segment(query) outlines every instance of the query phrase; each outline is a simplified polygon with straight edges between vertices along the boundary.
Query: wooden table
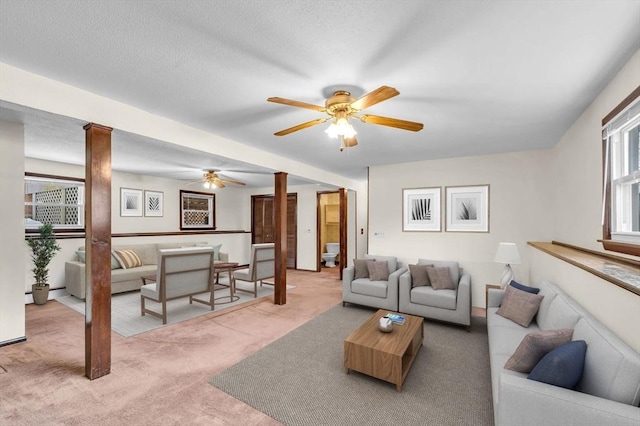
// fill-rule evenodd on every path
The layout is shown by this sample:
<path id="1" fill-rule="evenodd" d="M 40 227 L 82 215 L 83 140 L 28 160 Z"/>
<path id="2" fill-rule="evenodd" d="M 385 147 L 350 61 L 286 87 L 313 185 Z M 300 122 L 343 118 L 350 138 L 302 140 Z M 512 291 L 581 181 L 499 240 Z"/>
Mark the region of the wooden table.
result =
<path id="1" fill-rule="evenodd" d="M 219 275 L 223 272 L 228 272 L 229 282 L 228 286 L 230 290 L 230 295 L 216 298 L 213 300 L 224 299 L 229 299 L 228 301 L 222 302 L 213 302 L 216 304 L 224 304 L 233 302 L 238 300 L 240 297 L 235 295 L 235 287 L 233 277 L 233 270 L 240 264 L 237 262 L 215 262 L 214 265 L 214 271 L 215 277 L 214 290 L 216 285 L 226 287 L 226 285 L 219 283 Z"/>
<path id="2" fill-rule="evenodd" d="M 375 314 L 347 337 L 344 342 L 344 367 L 347 374 L 352 370 L 395 384 L 399 393 L 403 383 L 423 342 L 423 318 L 405 314 L 406 322 L 402 325 L 394 324 L 392 332 L 384 333 L 377 329 L 379 319 L 391 311 L 378 310 Z"/>

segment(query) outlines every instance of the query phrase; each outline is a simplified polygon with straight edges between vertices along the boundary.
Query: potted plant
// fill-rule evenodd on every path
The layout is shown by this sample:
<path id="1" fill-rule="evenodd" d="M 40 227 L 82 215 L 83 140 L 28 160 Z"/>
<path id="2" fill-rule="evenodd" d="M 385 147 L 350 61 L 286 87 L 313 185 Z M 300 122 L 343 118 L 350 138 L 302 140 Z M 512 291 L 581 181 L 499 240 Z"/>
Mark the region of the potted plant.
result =
<path id="1" fill-rule="evenodd" d="M 56 242 L 52 224 L 44 224 L 39 229 L 39 235 L 27 240 L 27 243 L 31 250 L 31 256 L 34 266 L 32 271 L 35 282 L 32 286 L 32 292 L 34 303 L 40 305 L 45 304 L 48 299 L 48 295 L 50 287 L 48 283 L 48 265 L 55 255 L 61 248 Z"/>

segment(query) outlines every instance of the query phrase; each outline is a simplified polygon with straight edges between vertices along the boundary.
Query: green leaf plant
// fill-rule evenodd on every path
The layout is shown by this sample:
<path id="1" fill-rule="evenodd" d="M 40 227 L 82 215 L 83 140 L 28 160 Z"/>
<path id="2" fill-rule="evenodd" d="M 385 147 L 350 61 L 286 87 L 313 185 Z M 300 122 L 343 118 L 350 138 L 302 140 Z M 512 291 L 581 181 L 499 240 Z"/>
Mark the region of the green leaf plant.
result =
<path id="1" fill-rule="evenodd" d="M 32 271 L 37 286 L 46 286 L 49 272 L 48 265 L 55 255 L 61 248 L 56 242 L 52 224 L 44 224 L 39 229 L 39 235 L 27 240 L 27 244 L 31 250 L 31 257 L 34 267 Z"/>

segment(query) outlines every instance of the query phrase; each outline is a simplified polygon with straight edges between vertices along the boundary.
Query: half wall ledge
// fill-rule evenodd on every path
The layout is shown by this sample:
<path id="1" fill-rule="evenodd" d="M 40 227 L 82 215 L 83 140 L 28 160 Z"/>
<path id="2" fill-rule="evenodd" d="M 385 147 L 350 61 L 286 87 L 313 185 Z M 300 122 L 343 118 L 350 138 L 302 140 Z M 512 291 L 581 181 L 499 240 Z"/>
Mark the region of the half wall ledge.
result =
<path id="1" fill-rule="evenodd" d="M 591 250 L 556 241 L 549 242 L 528 242 L 529 245 L 550 255 L 567 262 L 599 277 L 635 294 L 640 296 L 640 261 L 625 258 Z"/>

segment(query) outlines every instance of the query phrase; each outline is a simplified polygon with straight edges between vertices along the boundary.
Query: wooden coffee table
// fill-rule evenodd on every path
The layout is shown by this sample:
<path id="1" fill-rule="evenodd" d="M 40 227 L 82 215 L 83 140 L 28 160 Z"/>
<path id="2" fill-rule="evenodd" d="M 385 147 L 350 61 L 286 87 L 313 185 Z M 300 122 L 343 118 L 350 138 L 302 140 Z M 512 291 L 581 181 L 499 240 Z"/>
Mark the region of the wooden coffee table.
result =
<path id="1" fill-rule="evenodd" d="M 394 324 L 392 332 L 386 333 L 379 331 L 377 326 L 379 319 L 391 311 L 380 310 L 347 337 L 344 342 L 344 367 L 347 374 L 352 370 L 395 384 L 399 393 L 403 383 L 423 342 L 423 318 L 405 314 L 406 322 L 402 325 Z"/>

